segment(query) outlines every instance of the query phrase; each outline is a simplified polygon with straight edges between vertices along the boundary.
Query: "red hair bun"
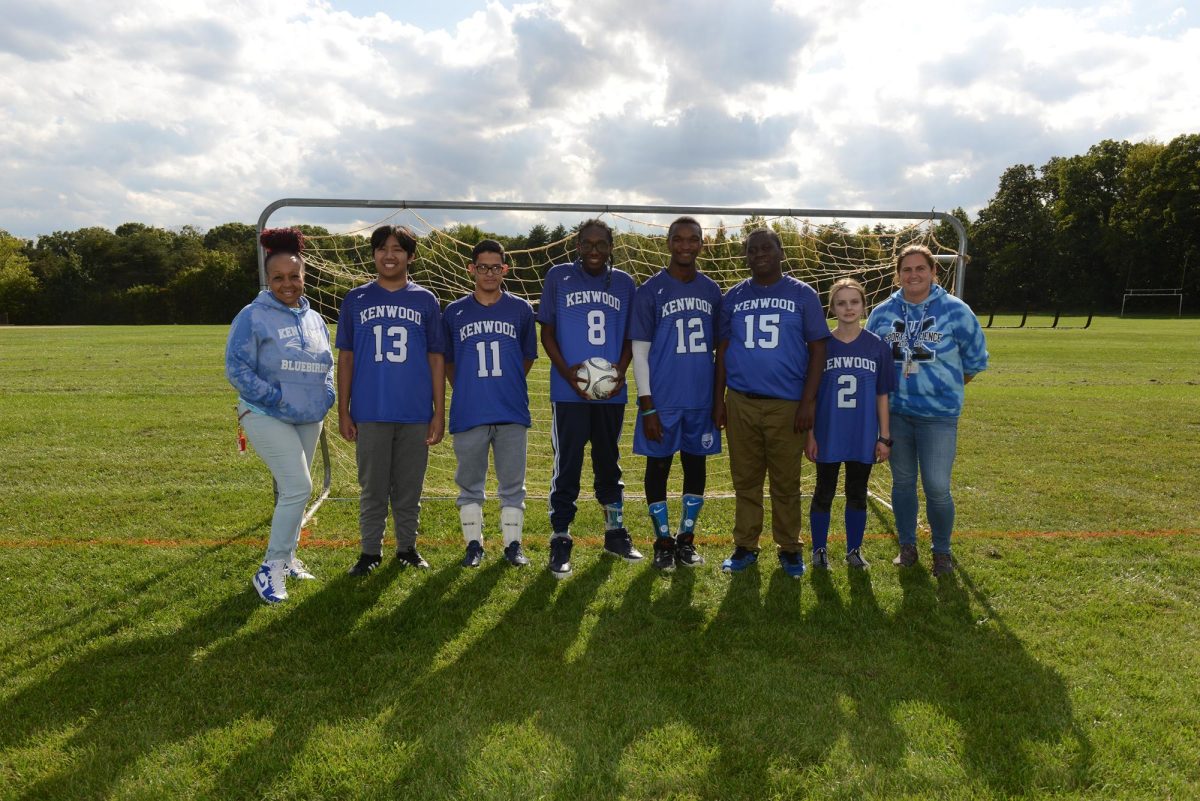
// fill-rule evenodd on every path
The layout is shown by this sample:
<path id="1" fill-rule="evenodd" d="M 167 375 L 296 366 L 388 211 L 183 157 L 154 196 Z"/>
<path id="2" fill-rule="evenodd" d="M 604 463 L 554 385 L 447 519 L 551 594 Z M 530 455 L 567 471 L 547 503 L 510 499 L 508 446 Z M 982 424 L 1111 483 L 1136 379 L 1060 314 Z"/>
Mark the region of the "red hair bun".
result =
<path id="1" fill-rule="evenodd" d="M 260 242 L 269 254 L 279 253 L 300 255 L 304 248 L 304 237 L 300 230 L 293 228 L 274 228 L 263 230 L 260 236 Z"/>

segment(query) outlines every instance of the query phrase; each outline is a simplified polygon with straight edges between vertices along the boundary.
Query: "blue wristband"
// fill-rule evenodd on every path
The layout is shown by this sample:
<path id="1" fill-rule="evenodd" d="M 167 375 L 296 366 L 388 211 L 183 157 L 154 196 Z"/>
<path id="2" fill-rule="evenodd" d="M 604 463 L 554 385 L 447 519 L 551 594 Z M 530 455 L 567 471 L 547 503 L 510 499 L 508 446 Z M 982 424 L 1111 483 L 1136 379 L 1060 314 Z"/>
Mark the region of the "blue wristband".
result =
<path id="1" fill-rule="evenodd" d="M 657 410 L 654 408 L 638 412 L 640 416 L 645 417 L 650 415 L 657 414 Z"/>

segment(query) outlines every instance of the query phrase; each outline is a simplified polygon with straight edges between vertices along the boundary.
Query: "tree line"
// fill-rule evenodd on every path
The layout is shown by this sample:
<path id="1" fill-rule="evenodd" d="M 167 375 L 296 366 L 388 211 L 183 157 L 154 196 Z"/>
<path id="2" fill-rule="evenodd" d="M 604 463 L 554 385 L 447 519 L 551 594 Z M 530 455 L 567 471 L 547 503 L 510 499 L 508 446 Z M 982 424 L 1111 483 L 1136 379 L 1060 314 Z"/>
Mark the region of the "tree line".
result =
<path id="1" fill-rule="evenodd" d="M 1186 134 L 1165 143 L 1103 140 L 1081 155 L 1051 158 L 1045 165 L 1017 164 L 1003 171 L 996 194 L 973 221 L 960 207 L 952 213 L 967 227 L 970 255 L 966 299 L 979 312 L 1063 311 L 1104 313 L 1118 310 L 1126 288 L 1182 288 L 1187 312 L 1200 309 L 1200 134 Z M 0 320 L 18 324 L 219 323 L 228 322 L 258 289 L 256 238 L 252 225 L 230 222 L 204 232 L 191 226 L 170 230 L 129 222 L 112 231 L 99 227 L 54 232 L 29 242 L 0 230 Z M 514 268 L 544 271 L 551 263 L 572 257 L 567 227 L 536 225 L 525 235 L 504 236 L 461 224 L 439 234 L 466 262 L 469 244 L 486 237 L 497 238 L 511 251 L 550 249 L 537 256 L 514 253 Z M 855 232 L 838 223 L 816 232 L 868 257 L 887 247 L 890 230 L 885 225 Z M 711 251 L 733 256 L 740 246 L 740 235 L 760 221 L 750 218 L 732 233 L 722 227 L 706 242 Z M 617 242 L 617 260 L 623 247 L 667 253 L 662 239 L 622 233 Z M 346 236 L 336 252 L 349 261 L 370 261 L 369 246 L 363 238 Z M 945 223 L 934 234 L 944 244 L 956 241 Z M 797 237 L 793 222 L 781 222 L 784 239 Z M 1173 312 L 1172 304 L 1146 307 L 1151 312 Z M 321 227 L 301 226 L 310 234 L 329 236 Z"/>

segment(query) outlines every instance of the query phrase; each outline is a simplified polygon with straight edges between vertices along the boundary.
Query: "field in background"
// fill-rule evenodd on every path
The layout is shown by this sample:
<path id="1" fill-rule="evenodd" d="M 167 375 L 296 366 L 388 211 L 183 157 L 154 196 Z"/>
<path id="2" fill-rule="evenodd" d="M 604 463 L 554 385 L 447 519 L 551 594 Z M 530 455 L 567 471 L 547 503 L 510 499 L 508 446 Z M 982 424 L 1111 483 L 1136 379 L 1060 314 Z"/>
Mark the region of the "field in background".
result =
<path id="1" fill-rule="evenodd" d="M 233 396 L 220 371 L 225 329 L 213 327 L 0 329 L 0 737 L 0 797 L 525 798 L 999 797 L 1024 796 L 1187 798 L 1200 795 L 1200 671 L 1194 659 L 1200 626 L 1200 453 L 1200 321 L 1098 319 L 1088 331 L 989 331 L 993 367 L 969 387 L 956 472 L 959 574 L 945 580 L 889 567 L 891 519 L 878 507 L 868 523 L 870 572 L 784 580 L 770 556 L 748 575 L 724 578 L 712 566 L 727 552 L 732 500 L 713 500 L 705 507 L 701 544 L 710 566 L 671 577 L 596 556 L 597 509 L 583 505 L 577 576 L 559 584 L 542 569 L 547 531 L 543 501 L 530 503 L 527 532 L 534 569 L 510 572 L 493 556 L 479 572 L 463 572 L 453 503 L 431 500 L 423 511 L 423 541 L 434 570 L 420 576 L 388 567 L 364 583 L 343 576 L 356 553 L 355 504 L 328 504 L 311 527 L 305 558 L 323 580 L 293 588 L 293 600 L 278 609 L 262 606 L 248 585 L 269 525 L 270 479 L 260 460 L 233 454 Z M 641 463 L 626 458 L 630 526 L 640 544 L 650 539 L 638 506 Z"/>

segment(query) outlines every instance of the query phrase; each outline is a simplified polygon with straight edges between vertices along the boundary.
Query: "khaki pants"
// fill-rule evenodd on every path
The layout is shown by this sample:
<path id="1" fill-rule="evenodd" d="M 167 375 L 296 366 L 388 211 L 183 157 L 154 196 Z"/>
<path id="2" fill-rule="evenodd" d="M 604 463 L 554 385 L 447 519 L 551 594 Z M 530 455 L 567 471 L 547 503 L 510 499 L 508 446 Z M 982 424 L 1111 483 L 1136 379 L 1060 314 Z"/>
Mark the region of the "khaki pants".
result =
<path id="1" fill-rule="evenodd" d="M 800 402 L 774 399 L 752 399 L 731 389 L 727 394 L 727 436 L 731 477 L 736 497 L 734 532 L 734 545 L 758 550 L 764 519 L 763 489 L 765 477 L 769 476 L 773 540 L 784 550 L 799 551 L 803 548 L 800 538 L 803 517 L 800 487 L 800 480 L 805 435 L 792 430 Z"/>

